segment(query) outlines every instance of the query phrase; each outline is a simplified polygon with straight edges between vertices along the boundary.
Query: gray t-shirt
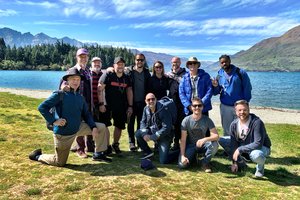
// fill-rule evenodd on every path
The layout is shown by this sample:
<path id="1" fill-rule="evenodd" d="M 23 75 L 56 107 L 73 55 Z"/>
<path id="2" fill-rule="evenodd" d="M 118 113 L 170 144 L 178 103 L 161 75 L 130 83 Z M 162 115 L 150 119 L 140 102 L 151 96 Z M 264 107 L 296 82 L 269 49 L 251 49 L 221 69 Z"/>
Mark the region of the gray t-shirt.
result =
<path id="1" fill-rule="evenodd" d="M 134 102 L 143 102 L 145 98 L 145 83 L 144 74 L 144 70 L 140 73 L 134 70 L 133 72 L 134 80 L 134 85 L 133 98 Z"/>
<path id="2" fill-rule="evenodd" d="M 192 115 L 189 115 L 183 119 L 181 126 L 181 130 L 187 131 L 187 144 L 196 144 L 196 143 L 198 140 L 203 138 L 206 137 L 206 131 L 211 129 L 216 127 L 215 126 L 213 122 L 208 116 L 204 115 L 198 120 L 196 122 L 192 117 Z"/>

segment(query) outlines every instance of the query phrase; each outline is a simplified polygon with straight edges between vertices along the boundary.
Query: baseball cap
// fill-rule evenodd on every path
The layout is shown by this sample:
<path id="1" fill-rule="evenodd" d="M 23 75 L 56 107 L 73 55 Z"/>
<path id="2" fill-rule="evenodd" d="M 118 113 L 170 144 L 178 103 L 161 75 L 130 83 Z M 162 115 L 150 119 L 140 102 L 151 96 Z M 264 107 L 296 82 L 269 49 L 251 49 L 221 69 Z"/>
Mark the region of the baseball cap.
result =
<path id="1" fill-rule="evenodd" d="M 114 59 L 114 63 L 117 64 L 118 62 L 122 62 L 125 63 L 125 60 L 121 57 L 119 56 Z"/>
<path id="2" fill-rule="evenodd" d="M 88 55 L 89 54 L 87 49 L 83 48 L 81 48 L 77 50 L 76 56 L 83 55 Z"/>
<path id="3" fill-rule="evenodd" d="M 92 60 L 92 62 L 97 61 L 98 61 L 102 62 L 101 58 L 97 57 L 93 57 Z"/>

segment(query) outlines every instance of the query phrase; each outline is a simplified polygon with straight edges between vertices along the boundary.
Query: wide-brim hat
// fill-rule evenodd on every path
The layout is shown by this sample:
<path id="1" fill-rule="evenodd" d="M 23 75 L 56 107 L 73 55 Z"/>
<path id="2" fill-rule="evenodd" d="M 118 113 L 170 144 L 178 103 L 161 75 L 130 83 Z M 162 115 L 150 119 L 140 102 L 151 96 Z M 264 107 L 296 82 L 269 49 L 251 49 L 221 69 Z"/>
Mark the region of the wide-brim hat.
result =
<path id="1" fill-rule="evenodd" d="M 66 72 L 66 76 L 65 74 L 62 79 L 65 81 L 67 81 L 68 77 L 73 76 L 78 76 L 82 78 L 80 79 L 84 78 L 76 68 L 72 68 L 70 69 Z"/>
<path id="2" fill-rule="evenodd" d="M 119 56 L 114 59 L 114 63 L 117 64 L 118 62 L 122 62 L 125 63 L 125 60 L 121 57 Z"/>
<path id="3" fill-rule="evenodd" d="M 201 62 L 199 61 L 198 60 L 196 57 L 191 57 L 187 60 L 186 65 L 187 69 L 189 67 L 187 66 L 191 63 L 196 63 L 200 66 L 198 66 L 199 68 L 201 66 Z"/>
<path id="4" fill-rule="evenodd" d="M 83 48 L 81 48 L 77 50 L 76 56 L 83 55 L 88 55 L 89 54 L 87 49 Z"/>

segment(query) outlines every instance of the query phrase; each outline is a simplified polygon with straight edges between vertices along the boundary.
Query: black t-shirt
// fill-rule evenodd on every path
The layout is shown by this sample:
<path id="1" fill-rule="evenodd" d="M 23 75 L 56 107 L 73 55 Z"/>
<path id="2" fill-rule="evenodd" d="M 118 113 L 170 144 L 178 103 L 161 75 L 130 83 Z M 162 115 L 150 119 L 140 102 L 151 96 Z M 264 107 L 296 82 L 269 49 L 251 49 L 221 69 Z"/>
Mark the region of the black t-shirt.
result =
<path id="1" fill-rule="evenodd" d="M 122 109 L 127 108 L 127 97 L 126 90 L 128 87 L 132 87 L 131 79 L 128 75 L 124 74 L 120 77 L 119 77 L 113 72 L 108 72 L 110 73 L 105 73 L 100 77 L 99 82 L 101 82 L 105 84 L 105 95 L 108 108 L 112 110 L 118 109 Z"/>

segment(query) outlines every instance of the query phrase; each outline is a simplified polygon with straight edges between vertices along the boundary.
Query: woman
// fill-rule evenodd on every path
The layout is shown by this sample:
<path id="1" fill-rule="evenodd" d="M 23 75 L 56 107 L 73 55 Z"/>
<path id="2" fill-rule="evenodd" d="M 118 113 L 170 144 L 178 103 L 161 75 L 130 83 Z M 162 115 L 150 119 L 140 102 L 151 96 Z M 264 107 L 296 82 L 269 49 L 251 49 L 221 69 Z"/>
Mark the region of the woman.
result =
<path id="1" fill-rule="evenodd" d="M 148 82 L 148 86 L 149 92 L 153 93 L 156 96 L 157 100 L 161 99 L 162 97 L 167 96 L 167 92 L 169 89 L 168 78 L 164 73 L 164 66 L 162 62 L 160 61 L 156 61 L 153 65 L 153 74 L 150 78 Z"/>

